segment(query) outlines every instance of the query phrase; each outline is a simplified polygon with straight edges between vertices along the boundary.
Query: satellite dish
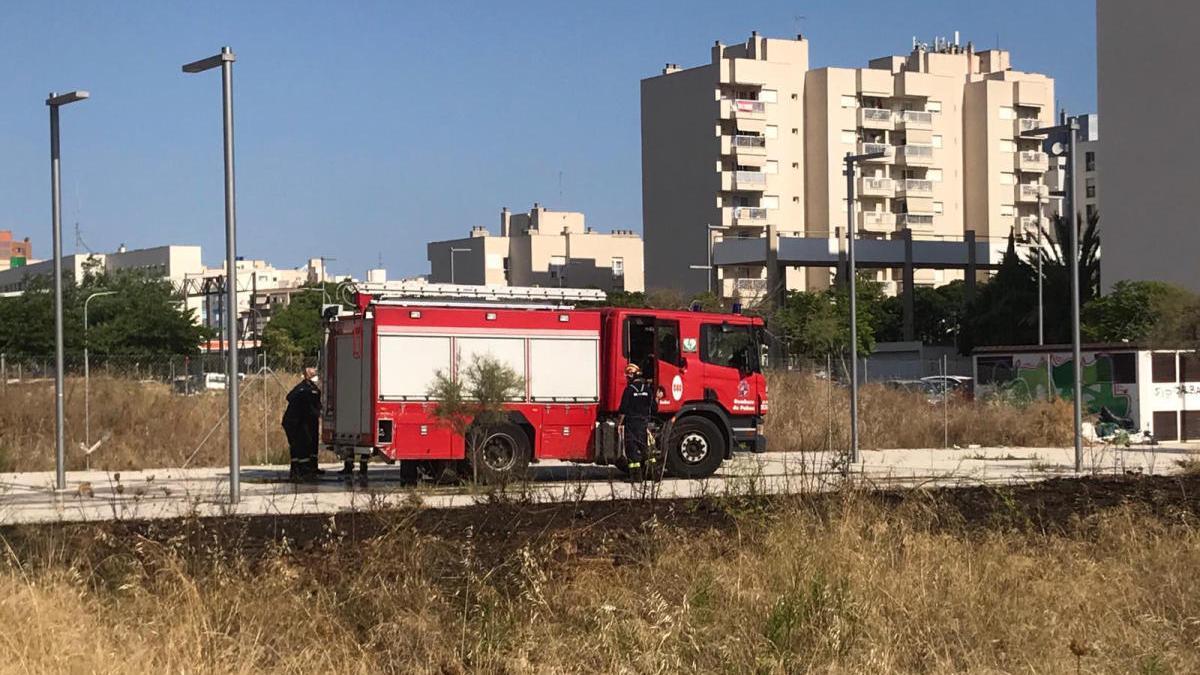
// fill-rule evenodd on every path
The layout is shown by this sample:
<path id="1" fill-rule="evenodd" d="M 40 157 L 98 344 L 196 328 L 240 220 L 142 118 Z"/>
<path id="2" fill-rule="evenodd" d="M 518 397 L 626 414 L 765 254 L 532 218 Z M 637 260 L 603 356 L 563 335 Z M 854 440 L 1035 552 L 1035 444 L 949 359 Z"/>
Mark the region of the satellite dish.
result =
<path id="1" fill-rule="evenodd" d="M 1066 154 L 1066 146 L 1061 142 L 1055 142 L 1050 146 L 1051 153 L 1057 156 L 1060 156 Z"/>

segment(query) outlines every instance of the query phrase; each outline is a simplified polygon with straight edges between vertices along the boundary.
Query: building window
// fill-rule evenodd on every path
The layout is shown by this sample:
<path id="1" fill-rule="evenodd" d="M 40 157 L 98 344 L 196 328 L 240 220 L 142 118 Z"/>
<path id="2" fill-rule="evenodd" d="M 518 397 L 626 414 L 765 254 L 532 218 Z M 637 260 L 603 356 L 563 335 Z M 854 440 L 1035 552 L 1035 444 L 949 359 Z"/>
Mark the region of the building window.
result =
<path id="1" fill-rule="evenodd" d="M 1200 356 L 1193 353 L 1181 353 L 1179 357 L 1180 359 L 1180 382 L 1184 382 L 1191 383 L 1200 382 Z"/>
<path id="2" fill-rule="evenodd" d="M 943 170 L 939 168 L 929 168 L 926 173 L 926 179 L 935 182 L 941 182 L 943 179 Z"/>
<path id="3" fill-rule="evenodd" d="M 779 209 L 779 197 L 772 195 L 764 195 L 760 201 L 760 207 L 766 209 Z"/>
<path id="4" fill-rule="evenodd" d="M 1016 118 L 1016 116 L 1014 108 L 1010 106 L 1000 106 L 998 109 L 999 119 L 1004 120 L 1012 120 Z"/>
<path id="5" fill-rule="evenodd" d="M 932 204 L 932 209 L 934 214 L 942 214 L 944 211 L 944 203 L 940 201 L 933 201 Z"/>
<path id="6" fill-rule="evenodd" d="M 792 199 L 793 203 L 798 203 L 799 201 L 799 197 L 797 196 L 793 196 Z"/>
<path id="7" fill-rule="evenodd" d="M 926 102 L 925 111 L 933 113 L 937 113 L 942 111 L 942 105 L 940 101 L 934 100 L 930 100 Z"/>
<path id="8" fill-rule="evenodd" d="M 790 132 L 794 135 L 798 134 L 798 128 L 792 128 Z"/>
<path id="9" fill-rule="evenodd" d="M 1096 187 L 1094 179 L 1090 178 L 1086 180 L 1085 190 L 1087 198 L 1095 198 L 1096 194 Z"/>
<path id="10" fill-rule="evenodd" d="M 612 272 L 614 276 L 624 276 L 624 263 L 623 258 L 619 257 L 613 257 L 611 266 L 612 268 Z"/>
<path id="11" fill-rule="evenodd" d="M 777 91 L 769 89 L 761 89 L 758 100 L 765 102 L 773 103 L 777 103 Z"/>
<path id="12" fill-rule="evenodd" d="M 943 148 L 943 136 L 939 134 L 934 134 L 931 138 L 932 147 L 937 148 Z"/>
<path id="13" fill-rule="evenodd" d="M 794 100 L 798 100 L 798 94 L 794 93 L 791 94 L 791 99 Z"/>
<path id="14" fill-rule="evenodd" d="M 1095 204 L 1086 204 L 1086 213 L 1089 220 L 1093 218 L 1095 214 Z"/>
<path id="15" fill-rule="evenodd" d="M 842 108 L 858 108 L 858 102 L 856 97 L 852 95 L 842 95 L 840 98 L 840 104 Z"/>
<path id="16" fill-rule="evenodd" d="M 764 173 L 771 174 L 778 174 L 778 162 L 775 160 L 767 160 L 763 168 Z"/>
<path id="17" fill-rule="evenodd" d="M 1151 360 L 1152 383 L 1176 383 L 1176 355 L 1173 351 L 1169 353 L 1152 353 Z"/>
<path id="18" fill-rule="evenodd" d="M 1001 217 L 1011 217 L 1015 215 L 1015 209 L 1014 205 L 1010 204 L 1002 204 L 999 208 L 999 212 Z"/>
<path id="19" fill-rule="evenodd" d="M 799 166 L 798 162 L 792 162 L 791 166 L 793 169 L 797 169 L 800 167 Z"/>
<path id="20" fill-rule="evenodd" d="M 1094 151 L 1086 151 L 1085 154 L 1085 171 L 1091 172 L 1096 170 L 1096 159 Z"/>

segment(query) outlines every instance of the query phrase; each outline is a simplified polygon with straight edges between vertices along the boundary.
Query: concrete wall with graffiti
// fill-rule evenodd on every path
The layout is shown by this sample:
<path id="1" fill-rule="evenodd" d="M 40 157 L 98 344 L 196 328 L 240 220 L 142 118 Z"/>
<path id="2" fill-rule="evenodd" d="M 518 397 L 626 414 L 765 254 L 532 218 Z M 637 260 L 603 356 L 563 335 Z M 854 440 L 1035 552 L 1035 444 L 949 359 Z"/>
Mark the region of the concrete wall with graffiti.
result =
<path id="1" fill-rule="evenodd" d="M 1000 398 L 1018 404 L 1047 399 L 1055 396 L 1068 399 L 1073 397 L 1073 365 L 1071 352 L 1047 352 L 1043 353 L 991 353 L 975 355 L 976 396 L 982 398 Z M 1137 351 L 1123 352 L 1083 352 L 1082 357 L 1082 386 L 1085 414 L 1098 414 L 1103 407 L 1117 417 L 1129 418 L 1140 426 L 1141 417 Z"/>

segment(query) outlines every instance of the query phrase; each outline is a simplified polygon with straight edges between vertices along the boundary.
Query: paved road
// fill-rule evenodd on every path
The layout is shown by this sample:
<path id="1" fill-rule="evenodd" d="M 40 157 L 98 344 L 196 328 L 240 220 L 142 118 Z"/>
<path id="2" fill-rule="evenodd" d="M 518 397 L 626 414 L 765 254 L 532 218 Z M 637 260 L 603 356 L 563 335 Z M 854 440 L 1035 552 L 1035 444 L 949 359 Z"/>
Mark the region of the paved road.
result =
<path id="1" fill-rule="evenodd" d="M 333 473 L 341 465 L 330 465 L 331 472 L 317 484 L 295 485 L 287 482 L 287 466 L 255 466 L 242 469 L 242 498 L 237 506 L 228 505 L 228 471 L 220 469 L 165 469 L 117 472 L 70 472 L 66 492 L 55 492 L 53 472 L 0 474 L 0 524 L 230 515 L 328 513 L 402 506 L 450 507 L 474 504 L 489 497 L 484 488 L 469 486 L 402 486 L 397 468 L 372 464 L 367 487 L 343 481 Z M 802 492 L 832 489 L 844 480 L 835 455 L 785 452 L 759 455 L 739 454 L 710 479 L 695 481 L 669 479 L 657 485 L 630 485 L 612 468 L 545 462 L 534 467 L 532 481 L 508 489 L 524 500 L 551 501 L 626 499 L 654 495 L 663 498 L 726 494 Z M 852 469 L 853 478 L 873 488 L 1029 482 L 1073 473 L 1073 451 L 1069 448 L 981 448 L 951 449 L 864 451 L 863 462 Z M 1170 473 L 1179 469 L 1177 462 L 1200 448 L 1178 445 L 1127 449 L 1097 448 L 1085 450 L 1085 473 Z"/>

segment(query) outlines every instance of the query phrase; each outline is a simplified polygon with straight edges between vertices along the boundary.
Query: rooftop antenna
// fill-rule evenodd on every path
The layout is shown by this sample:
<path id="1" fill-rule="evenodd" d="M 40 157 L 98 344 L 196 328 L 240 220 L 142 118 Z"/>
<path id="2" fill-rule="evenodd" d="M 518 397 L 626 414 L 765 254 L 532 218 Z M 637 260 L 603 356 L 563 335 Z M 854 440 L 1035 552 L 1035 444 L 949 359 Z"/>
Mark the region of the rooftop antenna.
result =
<path id="1" fill-rule="evenodd" d="M 383 268 L 383 264 L 382 253 L 380 250 L 378 253 L 378 268 Z"/>
<path id="2" fill-rule="evenodd" d="M 560 169 L 558 172 L 558 189 L 559 203 L 563 205 L 563 171 Z"/>
<path id="3" fill-rule="evenodd" d="M 807 16 L 803 15 L 794 15 L 793 18 L 795 30 L 798 39 L 800 39 L 803 34 L 801 29 L 801 25 L 803 21 L 807 20 Z"/>
<path id="4" fill-rule="evenodd" d="M 75 252 L 78 253 L 81 248 L 89 254 L 94 254 L 94 251 L 88 247 L 82 236 L 80 224 L 76 220 L 75 227 Z"/>

